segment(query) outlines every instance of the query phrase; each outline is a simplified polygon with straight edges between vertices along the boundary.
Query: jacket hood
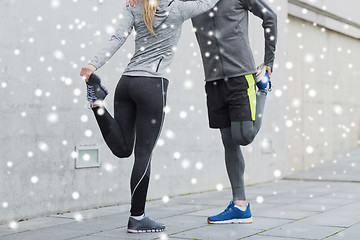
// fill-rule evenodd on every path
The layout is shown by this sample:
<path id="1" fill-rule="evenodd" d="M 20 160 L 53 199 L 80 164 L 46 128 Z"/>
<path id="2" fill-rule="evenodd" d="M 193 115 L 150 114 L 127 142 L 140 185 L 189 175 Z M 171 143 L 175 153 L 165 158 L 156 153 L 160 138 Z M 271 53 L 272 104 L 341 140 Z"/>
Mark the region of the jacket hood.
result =
<path id="1" fill-rule="evenodd" d="M 154 22 L 153 23 L 153 27 L 156 28 L 160 26 L 168 17 L 171 10 L 174 5 L 174 3 L 173 5 L 174 0 L 160 0 L 160 1 L 159 5 L 155 14 Z"/>

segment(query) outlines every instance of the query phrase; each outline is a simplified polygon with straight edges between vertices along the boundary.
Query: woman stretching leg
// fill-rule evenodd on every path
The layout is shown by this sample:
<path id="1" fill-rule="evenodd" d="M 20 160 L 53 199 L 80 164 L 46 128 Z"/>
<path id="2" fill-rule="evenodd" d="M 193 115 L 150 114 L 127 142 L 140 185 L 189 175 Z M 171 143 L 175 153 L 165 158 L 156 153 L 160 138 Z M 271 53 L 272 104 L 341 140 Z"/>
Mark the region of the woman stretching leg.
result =
<path id="1" fill-rule="evenodd" d="M 168 85 L 168 78 L 167 73 L 174 54 L 173 48 L 179 40 L 182 23 L 186 20 L 204 12 L 214 7 L 218 0 L 201 0 L 184 2 L 180 0 L 142 0 L 138 6 L 133 8 L 125 8 L 122 13 L 123 17 L 115 33 L 101 51 L 91 60 L 89 65 L 82 68 L 80 75 L 85 77 L 87 83 L 89 103 L 93 110 L 106 144 L 117 157 L 129 157 L 132 153 L 136 135 L 135 150 L 135 160 L 131 177 L 131 213 L 128 224 L 128 231 L 132 233 L 162 231 L 165 226 L 152 220 L 145 215 L 145 204 L 150 175 L 151 155 L 160 133 L 164 117 L 163 109 L 165 105 L 166 93 Z M 115 91 L 114 108 L 114 119 L 103 106 L 102 102 L 108 93 L 98 76 L 92 73 L 101 67 L 123 44 L 131 32 L 133 27 L 136 31 L 135 48 L 135 53 L 120 79 Z"/>
<path id="2" fill-rule="evenodd" d="M 133 150 L 135 135 L 136 133 L 135 156 L 135 161 L 131 178 L 131 189 L 132 197 L 131 216 L 139 216 L 144 214 L 145 202 L 150 176 L 150 164 L 152 151 L 160 134 L 164 116 L 163 109 L 165 105 L 166 92 L 168 84 L 167 80 L 162 78 L 122 76 L 115 90 L 114 113 L 114 118 L 109 114 L 107 110 L 101 107 L 96 107 L 92 108 L 103 136 L 108 146 L 115 156 L 121 158 L 128 157 L 132 154 Z"/>

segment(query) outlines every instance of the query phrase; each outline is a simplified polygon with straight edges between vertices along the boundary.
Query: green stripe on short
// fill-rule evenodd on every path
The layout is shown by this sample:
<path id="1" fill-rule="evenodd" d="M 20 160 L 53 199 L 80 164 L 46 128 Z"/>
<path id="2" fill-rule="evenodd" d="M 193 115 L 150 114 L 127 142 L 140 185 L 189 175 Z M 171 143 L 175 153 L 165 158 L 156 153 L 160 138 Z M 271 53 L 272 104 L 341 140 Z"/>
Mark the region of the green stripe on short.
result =
<path id="1" fill-rule="evenodd" d="M 247 74 L 249 75 L 245 75 L 246 81 L 247 79 L 248 85 L 249 87 L 247 91 L 249 98 L 250 107 L 252 120 L 255 121 L 256 111 L 256 95 L 255 86 L 255 82 L 254 78 L 252 74 Z"/>

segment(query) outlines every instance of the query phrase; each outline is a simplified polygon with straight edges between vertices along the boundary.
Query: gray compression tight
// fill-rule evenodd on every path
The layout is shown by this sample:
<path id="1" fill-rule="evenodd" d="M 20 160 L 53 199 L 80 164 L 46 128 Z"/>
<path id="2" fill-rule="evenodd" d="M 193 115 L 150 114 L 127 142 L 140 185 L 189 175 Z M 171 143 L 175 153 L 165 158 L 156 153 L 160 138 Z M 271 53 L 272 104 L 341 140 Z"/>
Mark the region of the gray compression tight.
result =
<path id="1" fill-rule="evenodd" d="M 244 177 L 245 163 L 243 155 L 240 146 L 246 146 L 252 142 L 259 131 L 261 126 L 262 121 L 262 117 L 264 110 L 266 97 L 267 93 L 262 92 L 258 92 L 256 100 L 256 117 L 255 121 L 251 121 L 231 122 L 231 127 L 225 128 L 220 129 L 221 133 L 222 141 L 224 146 L 225 152 L 225 158 L 226 166 L 229 178 L 232 188 L 233 200 L 246 200 L 244 181 Z"/>

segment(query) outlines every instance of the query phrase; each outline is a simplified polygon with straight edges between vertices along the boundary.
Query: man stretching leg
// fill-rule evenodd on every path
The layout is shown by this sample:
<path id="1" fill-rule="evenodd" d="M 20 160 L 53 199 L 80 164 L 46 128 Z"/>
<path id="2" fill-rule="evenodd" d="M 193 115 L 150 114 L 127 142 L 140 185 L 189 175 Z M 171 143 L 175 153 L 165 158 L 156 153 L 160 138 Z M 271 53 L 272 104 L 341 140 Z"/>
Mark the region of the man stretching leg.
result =
<path id="1" fill-rule="evenodd" d="M 223 144 L 225 151 L 225 159 L 227 171 L 232 187 L 233 200 L 223 212 L 206 220 L 210 223 L 252 223 L 252 217 L 249 205 L 246 200 L 243 174 L 245 167 L 244 159 L 239 145 L 246 146 L 253 141 L 260 128 L 267 93 L 271 83 L 257 82 L 259 92 L 255 93 L 255 86 L 254 75 L 257 71 L 248 38 L 248 12 L 252 13 L 263 20 L 262 26 L 264 30 L 265 44 L 265 55 L 264 62 L 268 75 L 271 76 L 275 55 L 275 50 L 277 39 L 277 16 L 263 0 L 221 0 L 213 9 L 192 19 L 202 56 L 205 75 L 208 113 L 210 128 L 216 128 L 220 129 Z"/>

